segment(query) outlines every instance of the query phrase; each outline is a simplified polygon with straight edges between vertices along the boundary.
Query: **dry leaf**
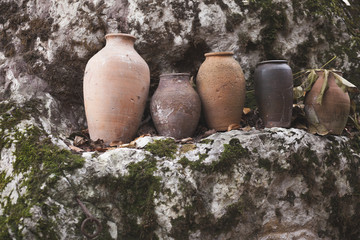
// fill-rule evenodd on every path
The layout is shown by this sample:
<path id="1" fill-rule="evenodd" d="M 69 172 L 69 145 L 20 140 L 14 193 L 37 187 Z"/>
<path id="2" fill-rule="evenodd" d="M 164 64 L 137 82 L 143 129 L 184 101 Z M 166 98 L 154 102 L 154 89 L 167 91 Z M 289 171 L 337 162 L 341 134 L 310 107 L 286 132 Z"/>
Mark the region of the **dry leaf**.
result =
<path id="1" fill-rule="evenodd" d="M 102 152 L 104 152 L 108 150 L 108 148 L 105 148 L 101 146 L 95 146 L 95 151 Z"/>
<path id="2" fill-rule="evenodd" d="M 238 124 L 230 124 L 228 127 L 227 131 L 236 130 L 240 129 L 242 127 Z"/>
<path id="3" fill-rule="evenodd" d="M 357 88 L 356 86 L 348 81 L 344 78 L 338 74 L 334 72 L 332 72 L 335 77 L 335 80 L 338 86 L 345 92 L 356 92 Z"/>
<path id="4" fill-rule="evenodd" d="M 74 145 L 76 146 L 80 146 L 86 143 L 86 141 L 83 137 L 79 136 L 75 136 L 74 141 Z"/>
<path id="5" fill-rule="evenodd" d="M 246 116 L 251 110 L 250 108 L 243 108 L 243 112 Z"/>
<path id="6" fill-rule="evenodd" d="M 111 147 L 117 147 L 123 144 L 121 141 L 113 141 L 108 145 Z"/>
<path id="7" fill-rule="evenodd" d="M 203 134 L 202 138 L 203 137 L 204 138 L 209 136 L 217 132 L 216 131 L 215 129 L 211 129 L 207 131 Z"/>
<path id="8" fill-rule="evenodd" d="M 253 129 L 252 128 L 251 126 L 247 126 L 243 128 L 241 128 L 242 131 L 246 131 L 247 132 Z"/>
<path id="9" fill-rule="evenodd" d="M 293 108 L 297 108 L 304 109 L 305 105 L 306 104 L 300 103 L 296 103 L 298 104 L 293 104 Z"/>
<path id="10" fill-rule="evenodd" d="M 143 135 L 142 135 L 134 139 L 133 141 L 135 141 L 139 139 L 147 136 L 151 136 L 151 134 L 145 134 Z"/>
<path id="11" fill-rule="evenodd" d="M 299 87 L 294 87 L 293 90 L 293 95 L 294 99 L 296 99 L 300 98 L 304 96 L 305 92 L 301 86 L 297 86 Z"/>
<path id="12" fill-rule="evenodd" d="M 317 100 L 316 102 L 321 105 L 322 104 L 322 100 L 326 90 L 328 89 L 328 80 L 329 72 L 328 70 L 324 70 L 324 79 L 319 95 L 317 96 Z"/>
<path id="13" fill-rule="evenodd" d="M 68 147 L 73 151 L 80 153 L 80 152 L 84 152 L 84 150 L 78 147 L 71 145 Z"/>
<path id="14" fill-rule="evenodd" d="M 118 147 L 121 148 L 136 148 L 136 143 L 137 142 L 133 141 L 132 142 L 124 144 L 119 145 Z"/>
<path id="15" fill-rule="evenodd" d="M 193 138 L 189 137 L 190 138 L 185 138 L 180 140 L 180 143 L 185 144 L 186 143 L 193 142 Z"/>
<path id="16" fill-rule="evenodd" d="M 317 116 L 317 114 L 315 110 L 312 106 L 306 106 L 305 109 L 306 114 L 309 127 L 308 130 L 311 133 L 316 133 L 319 135 L 327 135 L 329 132 L 326 128 L 319 120 Z"/>

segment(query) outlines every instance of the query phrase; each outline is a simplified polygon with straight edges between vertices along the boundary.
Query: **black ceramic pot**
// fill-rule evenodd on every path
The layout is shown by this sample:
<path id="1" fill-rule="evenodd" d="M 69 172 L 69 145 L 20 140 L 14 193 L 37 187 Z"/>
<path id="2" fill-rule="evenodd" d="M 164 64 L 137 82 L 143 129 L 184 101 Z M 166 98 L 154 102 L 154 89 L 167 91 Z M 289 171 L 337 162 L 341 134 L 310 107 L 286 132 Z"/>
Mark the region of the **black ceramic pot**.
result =
<path id="1" fill-rule="evenodd" d="M 291 123 L 293 96 L 293 81 L 292 70 L 288 65 L 286 60 L 270 60 L 258 63 L 255 70 L 255 95 L 260 115 L 264 123 L 265 127 L 290 127 Z"/>

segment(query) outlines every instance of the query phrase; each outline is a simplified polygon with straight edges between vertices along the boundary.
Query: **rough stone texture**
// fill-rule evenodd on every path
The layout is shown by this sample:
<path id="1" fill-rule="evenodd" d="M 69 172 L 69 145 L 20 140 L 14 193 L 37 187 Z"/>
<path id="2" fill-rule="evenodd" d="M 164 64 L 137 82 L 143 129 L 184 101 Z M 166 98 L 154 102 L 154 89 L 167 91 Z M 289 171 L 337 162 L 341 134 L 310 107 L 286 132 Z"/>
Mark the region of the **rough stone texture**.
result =
<path id="1" fill-rule="evenodd" d="M 2 0 L 0 4 L 0 225 L 0 239 L 81 239 L 80 225 L 85 216 L 74 199 L 76 192 L 94 215 L 101 220 L 104 228 L 100 239 L 217 239 L 359 239 L 360 198 L 359 165 L 359 137 L 350 140 L 344 137 L 319 137 L 294 129 L 234 131 L 212 135 L 203 143 L 180 145 L 167 140 L 148 144 L 158 138 L 145 137 L 138 140 L 136 149 L 117 149 L 103 153 L 83 153 L 84 160 L 64 150 L 72 140 L 66 138 L 73 132 L 86 128 L 82 99 L 82 79 L 87 60 L 105 45 L 104 38 L 105 33 L 122 31 L 134 34 L 138 39 L 135 47 L 151 68 L 152 92 L 156 88 L 159 74 L 170 72 L 191 72 L 194 76 L 204 59 L 204 53 L 212 51 L 233 51 L 244 71 L 248 90 L 252 90 L 253 74 L 256 63 L 264 59 L 286 58 L 294 72 L 307 68 L 320 67 L 336 54 L 337 59 L 328 66 L 343 70 L 345 78 L 359 86 L 360 82 L 359 1 L 351 0 L 349 7 L 341 1 L 279 0 L 250 1 L 230 0 L 120 0 L 63 1 L 49 0 Z M 249 97 L 247 104 L 252 104 Z"/>
<path id="2" fill-rule="evenodd" d="M 356 193 L 359 189 L 359 174 L 360 154 L 359 141 L 348 142 L 346 137 L 321 137 L 310 134 L 302 130 L 274 128 L 272 129 L 243 131 L 235 130 L 224 133 L 216 133 L 198 143 L 177 145 L 167 139 L 146 137 L 137 140 L 137 145 L 145 148 L 120 148 L 101 154 L 91 152 L 82 154 L 85 159 L 84 166 L 71 172 L 65 171 L 53 187 L 48 189 L 46 201 L 41 205 L 31 207 L 31 216 L 20 221 L 19 228 L 25 239 L 35 239 L 50 230 L 36 228 L 42 218 L 49 221 L 47 227 L 54 231 L 58 239 L 81 239 L 79 230 L 84 214 L 74 200 L 76 192 L 92 213 L 103 223 L 104 229 L 99 239 L 152 239 L 156 236 L 161 239 L 357 239 L 360 235 L 357 219 L 359 215 L 359 197 Z M 146 146 L 155 145 L 162 141 L 169 141 L 166 146 L 176 145 L 170 155 L 161 157 L 162 153 Z M 2 196 L 19 181 L 22 177 L 21 173 L 9 182 Z M 56 207 L 56 211 L 45 214 L 43 210 Z M 16 202 L 16 196 L 11 193 L 10 198 L 12 202 Z M 134 166 L 139 167 L 135 175 L 131 172 Z M 22 191 L 18 190 L 18 194 L 25 194 L 26 190 Z"/>

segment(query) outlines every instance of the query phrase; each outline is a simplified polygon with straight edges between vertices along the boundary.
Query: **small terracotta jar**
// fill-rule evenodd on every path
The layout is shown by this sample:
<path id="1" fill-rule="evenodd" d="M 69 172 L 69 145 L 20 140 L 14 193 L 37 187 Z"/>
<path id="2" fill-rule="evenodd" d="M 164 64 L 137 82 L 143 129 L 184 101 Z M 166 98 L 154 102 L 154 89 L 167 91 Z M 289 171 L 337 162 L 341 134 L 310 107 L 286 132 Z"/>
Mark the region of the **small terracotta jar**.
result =
<path id="1" fill-rule="evenodd" d="M 254 76 L 255 80 L 255 94 L 260 116 L 265 126 L 269 128 L 274 127 L 290 127 L 291 123 L 293 100 L 293 81 L 292 70 L 288 65 L 286 60 L 271 60 L 260 62 L 256 67 Z"/>
<path id="2" fill-rule="evenodd" d="M 320 93 L 324 80 L 324 71 L 318 71 L 316 72 L 319 77 L 314 84 L 311 90 L 306 94 L 304 103 L 305 105 L 305 109 L 306 117 L 310 125 L 314 126 L 316 128 L 325 127 L 328 133 L 337 135 L 341 134 L 346 125 L 350 111 L 350 99 L 348 93 L 343 91 L 335 82 L 335 77 L 332 72 L 329 72 L 328 79 L 328 88 L 325 92 L 321 104 L 317 103 L 317 99 Z M 339 76 L 343 74 L 340 72 L 336 71 Z M 326 134 L 326 132 L 322 133 L 318 131 L 319 134 Z"/>
<path id="3" fill-rule="evenodd" d="M 214 52 L 214 53 L 205 53 L 206 60 L 202 64 L 198 72 L 196 81 L 197 89 L 201 99 L 204 114 L 206 122 L 209 128 L 219 131 L 226 131 L 231 124 L 240 124 L 245 98 L 245 81 L 242 69 L 238 62 L 233 57 L 233 52 Z"/>
<path id="4" fill-rule="evenodd" d="M 190 84 L 190 74 L 186 73 L 174 73 L 172 74 L 165 74 L 161 75 L 159 85 L 152 98 L 150 108 L 153 121 L 158 133 L 163 136 L 173 137 L 176 139 L 180 139 L 193 136 L 199 121 L 201 110 L 201 104 L 199 96 Z"/>
<path id="5" fill-rule="evenodd" d="M 129 142 L 134 138 L 140 123 L 148 95 L 150 80 L 150 74 L 148 66 L 134 48 L 135 37 L 128 34 L 114 33 L 105 35 L 106 41 L 106 46 L 91 58 L 88 62 L 85 70 L 84 81 L 84 100 L 86 115 L 90 136 L 92 140 L 102 139 L 105 143 L 109 143 L 113 141 Z"/>

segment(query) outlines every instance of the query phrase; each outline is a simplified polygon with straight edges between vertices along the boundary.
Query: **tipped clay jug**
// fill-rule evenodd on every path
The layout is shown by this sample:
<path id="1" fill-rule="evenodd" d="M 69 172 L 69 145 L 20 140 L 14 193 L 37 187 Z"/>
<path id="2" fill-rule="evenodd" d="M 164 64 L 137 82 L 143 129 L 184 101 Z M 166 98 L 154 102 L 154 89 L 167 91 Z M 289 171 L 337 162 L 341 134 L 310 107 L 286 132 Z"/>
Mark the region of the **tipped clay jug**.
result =
<path id="1" fill-rule="evenodd" d="M 219 131 L 226 131 L 231 124 L 240 124 L 245 98 L 245 81 L 242 69 L 238 62 L 233 57 L 233 52 L 216 52 L 205 54 L 206 59 L 202 64 L 199 69 L 196 81 L 197 89 L 201 99 L 203 111 L 204 113 L 206 122 L 209 128 Z"/>
<path id="2" fill-rule="evenodd" d="M 84 81 L 84 100 L 86 116 L 91 140 L 103 139 L 105 143 L 109 143 L 113 141 L 120 141 L 124 143 L 131 141 L 135 136 L 141 120 L 148 94 L 150 82 L 150 75 L 148 66 L 134 48 L 135 37 L 128 34 L 114 33 L 105 35 L 106 41 L 106 46 L 91 58 L 88 62 L 85 70 Z"/>
<path id="3" fill-rule="evenodd" d="M 190 84 L 190 74 L 186 73 L 174 73 L 172 74 L 165 74 L 161 75 L 159 85 L 152 98 L 150 108 L 153 121 L 158 133 L 163 136 L 173 137 L 176 139 L 180 139 L 193 136 L 199 121 L 201 110 L 201 104 L 200 99 L 197 93 Z"/>
<path id="4" fill-rule="evenodd" d="M 292 70 L 288 65 L 286 60 L 271 60 L 258 63 L 255 70 L 255 94 L 260 116 L 265 126 L 269 128 L 274 127 L 290 127 L 291 123 L 293 100 L 293 81 Z"/>
<path id="5" fill-rule="evenodd" d="M 322 135 L 329 133 L 331 134 L 340 135 L 345 127 L 347 122 L 350 111 L 350 99 L 348 93 L 343 91 L 336 83 L 334 74 L 331 72 L 329 72 L 328 79 L 328 87 L 325 91 L 322 100 L 321 104 L 317 103 L 317 99 L 321 91 L 322 86 L 324 81 L 324 71 L 316 71 L 318 78 L 312 87 L 312 89 L 306 94 L 304 103 L 305 105 L 305 111 L 307 120 L 311 126 L 315 128 L 317 132 Z M 342 73 L 338 71 L 333 71 L 341 77 Z"/>

